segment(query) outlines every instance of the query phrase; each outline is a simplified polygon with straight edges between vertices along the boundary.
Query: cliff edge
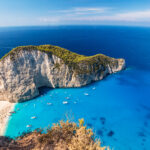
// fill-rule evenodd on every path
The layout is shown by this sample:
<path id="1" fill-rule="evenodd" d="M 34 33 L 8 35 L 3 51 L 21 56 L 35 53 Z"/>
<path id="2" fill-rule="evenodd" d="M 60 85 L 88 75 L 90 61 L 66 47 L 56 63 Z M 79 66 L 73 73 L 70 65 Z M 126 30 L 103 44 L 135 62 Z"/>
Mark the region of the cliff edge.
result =
<path id="1" fill-rule="evenodd" d="M 0 100 L 3 100 L 11 102 L 22 102 L 33 98 L 39 95 L 39 88 L 44 86 L 52 88 L 76 87 L 80 87 L 88 84 L 94 81 L 101 80 L 106 76 L 113 73 L 117 72 L 125 68 L 125 59 L 116 59 L 100 54 L 92 56 L 86 56 L 77 54 L 60 47 L 49 45 L 42 45 L 40 46 L 24 46 L 18 47 L 10 51 L 10 52 L 0 59 Z"/>

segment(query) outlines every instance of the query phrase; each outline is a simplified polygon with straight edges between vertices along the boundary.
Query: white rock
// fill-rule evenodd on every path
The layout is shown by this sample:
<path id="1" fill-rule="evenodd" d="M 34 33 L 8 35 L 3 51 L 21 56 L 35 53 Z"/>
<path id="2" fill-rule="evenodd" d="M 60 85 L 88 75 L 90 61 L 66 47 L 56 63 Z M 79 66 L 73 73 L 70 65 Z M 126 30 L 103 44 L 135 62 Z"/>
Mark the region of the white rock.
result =
<path id="1" fill-rule="evenodd" d="M 12 60 L 10 56 L 8 56 L 2 60 L 0 62 L 0 100 L 14 102 L 22 102 L 33 98 L 39 95 L 39 88 L 44 86 L 52 88 L 76 87 L 80 87 L 88 84 L 94 81 L 100 80 L 102 79 L 107 75 L 121 70 L 125 67 L 125 63 L 124 59 L 112 59 L 112 61 L 117 61 L 116 65 L 108 65 L 105 69 L 102 65 L 98 71 L 93 71 L 90 73 L 77 74 L 75 71 L 66 64 L 61 59 L 54 55 L 45 53 L 38 50 L 20 50 L 17 55 L 17 59 L 13 60 Z M 95 67 L 86 64 L 84 64 L 80 63 L 78 67 L 83 68 L 90 69 Z M 55 63 L 60 64 L 59 68 L 55 68 Z"/>

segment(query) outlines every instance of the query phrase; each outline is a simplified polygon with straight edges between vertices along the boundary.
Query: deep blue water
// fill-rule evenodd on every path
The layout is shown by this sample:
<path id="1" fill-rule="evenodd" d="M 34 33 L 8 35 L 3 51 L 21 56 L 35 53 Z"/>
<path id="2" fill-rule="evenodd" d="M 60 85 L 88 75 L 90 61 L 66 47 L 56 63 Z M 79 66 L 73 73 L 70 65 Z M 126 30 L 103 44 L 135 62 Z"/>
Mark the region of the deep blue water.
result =
<path id="1" fill-rule="evenodd" d="M 45 127 L 61 119 L 66 119 L 66 115 L 75 121 L 79 118 L 84 118 L 87 126 L 93 128 L 97 137 L 101 139 L 103 145 L 108 145 L 116 150 L 150 150 L 150 97 L 150 53 L 150 28 L 138 27 L 127 27 L 95 26 L 58 26 L 56 27 L 34 27 L 0 28 L 0 43 L 1 57 L 13 48 L 20 45 L 30 45 L 51 44 L 60 46 L 81 54 L 90 55 L 101 53 L 117 58 L 121 57 L 126 59 L 127 69 L 118 73 L 112 75 L 106 78 L 102 81 L 97 82 L 82 88 L 58 89 L 51 90 L 49 89 L 41 89 L 41 95 L 33 100 L 23 103 L 18 104 L 14 107 L 17 113 L 10 118 L 5 135 L 15 137 L 27 130 L 26 125 L 30 124 L 32 125 L 31 130 L 41 127 Z M 67 105 L 65 105 L 61 102 L 66 101 L 66 97 L 70 98 Z M 33 120 L 30 118 L 35 115 L 37 118 Z M 88 96 L 83 94 L 88 92 Z M 52 105 L 47 105 L 47 103 L 52 103 Z"/>

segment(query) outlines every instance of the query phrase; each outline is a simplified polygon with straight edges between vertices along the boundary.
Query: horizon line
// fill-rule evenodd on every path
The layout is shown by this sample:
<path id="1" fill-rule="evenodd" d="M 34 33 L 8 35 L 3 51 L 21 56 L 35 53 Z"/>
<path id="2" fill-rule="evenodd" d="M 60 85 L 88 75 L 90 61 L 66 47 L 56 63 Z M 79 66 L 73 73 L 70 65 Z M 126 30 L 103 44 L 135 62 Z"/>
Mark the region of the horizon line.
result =
<path id="1" fill-rule="evenodd" d="M 54 24 L 56 25 L 52 24 L 54 25 L 14 25 L 10 26 L 12 25 L 4 26 L 0 26 L 0 28 L 6 28 L 4 27 L 8 28 L 11 27 L 9 28 L 14 27 L 14 28 L 17 27 L 48 27 L 63 26 L 117 26 L 120 27 L 118 26 L 123 27 L 148 27 L 149 29 L 150 25 L 128 25 L 114 24 L 115 25 L 111 24 L 113 25 L 109 24 L 59 24 L 61 25 Z"/>

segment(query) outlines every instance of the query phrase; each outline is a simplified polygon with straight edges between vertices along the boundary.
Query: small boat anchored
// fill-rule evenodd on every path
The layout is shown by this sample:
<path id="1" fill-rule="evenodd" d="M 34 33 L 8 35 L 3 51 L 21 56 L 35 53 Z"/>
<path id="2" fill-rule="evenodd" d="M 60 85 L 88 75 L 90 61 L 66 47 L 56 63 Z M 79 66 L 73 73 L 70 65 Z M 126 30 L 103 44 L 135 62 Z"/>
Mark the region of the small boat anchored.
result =
<path id="1" fill-rule="evenodd" d="M 89 94 L 88 93 L 84 93 L 84 95 L 88 96 Z"/>
<path id="2" fill-rule="evenodd" d="M 36 119 L 37 117 L 36 116 L 32 116 L 31 119 Z"/>
<path id="3" fill-rule="evenodd" d="M 8 113 L 13 114 L 17 112 L 15 111 L 12 111 Z"/>
<path id="4" fill-rule="evenodd" d="M 63 104 L 68 104 L 68 102 L 67 101 L 63 101 Z"/>
<path id="5" fill-rule="evenodd" d="M 52 103 L 47 103 L 47 105 L 52 105 Z"/>
<path id="6" fill-rule="evenodd" d="M 32 125 L 28 125 L 25 127 L 29 128 L 33 126 Z"/>

